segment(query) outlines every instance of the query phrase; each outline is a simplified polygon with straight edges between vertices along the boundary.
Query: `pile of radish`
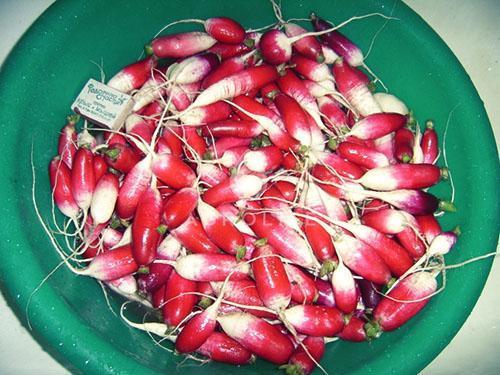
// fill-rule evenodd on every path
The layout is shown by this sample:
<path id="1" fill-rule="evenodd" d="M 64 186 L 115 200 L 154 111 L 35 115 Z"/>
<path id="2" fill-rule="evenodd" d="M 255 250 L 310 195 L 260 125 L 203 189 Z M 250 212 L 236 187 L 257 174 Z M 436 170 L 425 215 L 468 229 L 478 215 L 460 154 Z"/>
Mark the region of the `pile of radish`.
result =
<path id="1" fill-rule="evenodd" d="M 190 21 L 203 24 L 205 30 L 158 36 L 146 47 L 147 57 L 124 67 L 107 82 L 110 87 L 132 95 L 134 107 L 119 132 L 93 127 L 86 120 L 83 131 L 77 132 L 78 117 L 70 116 L 59 137 L 58 154 L 49 164 L 53 202 L 69 220 L 59 230 L 66 238 L 65 246 L 55 242 L 55 247 L 73 273 L 94 277 L 125 297 L 162 312 L 163 321 L 128 324 L 174 342 L 176 352 L 242 366 L 258 357 L 278 365 L 290 374 L 309 374 L 319 365 L 327 343 L 337 340 L 367 341 L 403 325 L 420 311 L 439 290 L 436 278 L 444 264 L 443 257 L 456 243 L 457 233 L 442 230 L 435 216 L 455 209 L 452 202 L 442 201 L 425 190 L 449 175 L 447 169 L 435 165 L 440 153 L 437 135 L 430 120 L 423 133 L 403 102 L 389 93 L 375 91 L 360 49 L 330 24 L 312 13 L 313 33 L 292 22 L 281 21 L 267 30 L 247 32 L 237 21 L 224 17 Z"/>

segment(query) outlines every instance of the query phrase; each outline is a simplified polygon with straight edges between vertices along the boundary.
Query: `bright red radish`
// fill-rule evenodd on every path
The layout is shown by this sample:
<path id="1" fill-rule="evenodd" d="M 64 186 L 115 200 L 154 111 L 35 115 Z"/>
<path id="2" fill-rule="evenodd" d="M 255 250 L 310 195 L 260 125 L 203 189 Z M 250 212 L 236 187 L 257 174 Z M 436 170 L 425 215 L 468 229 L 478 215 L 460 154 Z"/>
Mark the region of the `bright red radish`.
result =
<path id="1" fill-rule="evenodd" d="M 283 364 L 287 362 L 293 351 L 294 347 L 289 338 L 276 327 L 259 318 L 247 313 L 233 313 L 218 317 L 218 321 L 226 334 L 257 355 L 262 358 L 276 364 Z"/>
<path id="2" fill-rule="evenodd" d="M 362 167 L 369 169 L 388 166 L 389 164 L 389 159 L 382 153 L 368 146 L 351 142 L 346 141 L 339 144 L 337 148 L 337 153 L 345 159 Z"/>
<path id="3" fill-rule="evenodd" d="M 200 32 L 186 32 L 188 33 L 175 34 L 163 36 L 152 40 L 151 44 L 145 47 L 146 51 L 151 53 L 160 58 L 181 58 L 190 56 L 206 50 L 213 46 L 216 42 L 216 40 L 206 33 Z"/>
<path id="4" fill-rule="evenodd" d="M 250 151 L 245 154 L 243 159 L 246 167 L 252 171 L 257 172 L 264 173 L 273 171 L 277 169 L 281 166 L 283 160 L 283 156 L 280 150 L 275 146 L 267 146 L 259 149 Z"/>
<path id="5" fill-rule="evenodd" d="M 95 179 L 96 182 L 106 173 L 108 169 L 108 165 L 105 160 L 103 156 L 96 154 L 98 155 L 94 155 L 94 159 L 93 163 Z"/>
<path id="6" fill-rule="evenodd" d="M 368 171 L 358 180 L 361 184 L 370 189 L 382 191 L 389 191 L 399 189 L 420 189 L 429 187 L 438 183 L 443 173 L 441 169 L 431 164 L 398 164 L 379 168 L 375 168 Z"/>
<path id="7" fill-rule="evenodd" d="M 263 34 L 260 40 L 259 47 L 261 53 L 264 60 L 270 64 L 277 65 L 285 63 L 289 61 L 291 57 L 292 53 L 292 46 L 286 34 L 279 30 L 274 29 L 268 31 Z"/>
<path id="8" fill-rule="evenodd" d="M 161 139 L 165 140 L 166 144 L 167 144 L 171 154 L 179 158 L 183 156 L 183 144 L 180 138 L 182 137 L 181 129 L 176 122 L 172 121 L 167 122 L 161 138 Z"/>
<path id="9" fill-rule="evenodd" d="M 298 267 L 290 264 L 285 263 L 284 267 L 291 285 L 291 297 L 293 301 L 299 304 L 311 304 L 315 302 L 318 297 L 318 291 L 315 283 L 311 276 Z"/>
<path id="10" fill-rule="evenodd" d="M 355 342 L 362 342 L 367 340 L 366 332 L 364 328 L 365 322 L 361 319 L 355 316 L 352 316 L 347 323 L 344 328 L 338 335 L 342 340 L 350 341 Z"/>
<path id="11" fill-rule="evenodd" d="M 427 272 L 418 272 L 408 276 L 397 285 L 376 307 L 373 314 L 374 320 L 380 327 L 384 331 L 390 331 L 400 327 L 415 315 L 429 302 L 431 294 L 435 292 L 437 288 L 437 283 L 434 275 Z"/>
<path id="12" fill-rule="evenodd" d="M 71 190 L 76 203 L 81 209 L 86 210 L 90 207 L 91 202 L 96 183 L 93 162 L 93 154 L 89 149 L 82 147 L 76 152 L 71 173 Z"/>
<path id="13" fill-rule="evenodd" d="M 239 44 L 235 45 L 236 44 L 216 43 L 207 51 L 218 55 L 223 62 L 227 59 L 240 56 L 250 51 L 255 44 L 254 40 L 247 38 L 244 43 Z"/>
<path id="14" fill-rule="evenodd" d="M 240 259 L 244 257 L 246 250 L 244 237 L 232 223 L 216 209 L 199 199 L 197 206 L 197 210 L 203 227 L 209 238 L 218 246 L 227 253 L 235 255 Z"/>
<path id="15" fill-rule="evenodd" d="M 403 127 L 407 121 L 407 117 L 403 115 L 395 113 L 376 113 L 367 116 L 355 124 L 350 130 L 349 135 L 354 136 L 362 140 L 376 139 L 384 136 Z"/>
<path id="16" fill-rule="evenodd" d="M 278 254 L 288 259 L 292 262 L 296 264 L 307 268 L 317 266 L 317 263 L 305 240 L 294 230 L 270 214 L 248 211 L 244 215 L 245 220 L 258 237 L 267 239 L 269 244 L 275 249 Z"/>
<path id="17" fill-rule="evenodd" d="M 118 178 L 115 174 L 108 172 L 98 180 L 92 198 L 90 209 L 91 215 L 95 223 L 98 224 L 107 222 L 113 214 L 119 191 L 119 182 Z"/>
<path id="18" fill-rule="evenodd" d="M 220 100 L 231 99 L 237 96 L 245 94 L 254 89 L 258 89 L 267 84 L 276 80 L 278 76 L 278 74 L 275 67 L 267 65 L 261 65 L 256 67 L 250 67 L 240 72 L 235 73 L 215 83 L 202 92 L 196 99 L 192 105 L 192 107 L 198 107 L 208 105 Z"/>
<path id="19" fill-rule="evenodd" d="M 153 261 L 156 256 L 156 252 L 160 237 L 160 231 L 162 200 L 159 192 L 155 186 L 150 186 L 143 194 L 137 206 L 132 227 L 132 249 L 134 258 L 137 263 L 142 266 L 147 265 Z"/>
<path id="20" fill-rule="evenodd" d="M 393 274 L 399 277 L 405 273 L 413 264 L 413 262 L 407 251 L 392 239 L 384 235 L 375 229 L 369 226 L 351 223 L 342 226 L 359 239 L 372 247 L 382 259 Z"/>
<path id="21" fill-rule="evenodd" d="M 188 160 L 197 160 L 201 159 L 207 150 L 207 146 L 204 138 L 199 135 L 196 128 L 188 126 L 182 126 L 182 134 L 184 139 L 187 144 L 184 148 L 184 154 Z"/>
<path id="22" fill-rule="evenodd" d="M 151 167 L 152 173 L 160 180 L 169 186 L 175 189 L 180 189 L 192 186 L 196 178 L 194 171 L 185 163 L 179 158 L 173 155 L 163 153 L 165 154 L 160 154 L 154 155 Z"/>
<path id="23" fill-rule="evenodd" d="M 426 250 L 426 245 L 419 237 L 415 232 L 415 230 L 419 231 L 418 225 L 414 218 L 409 215 L 411 217 L 411 221 L 412 227 L 407 227 L 402 231 L 396 234 L 398 240 L 411 256 L 415 258 L 419 258 L 425 254 Z"/>
<path id="24" fill-rule="evenodd" d="M 236 56 L 223 61 L 220 65 L 211 71 L 204 79 L 201 85 L 201 89 L 205 89 L 215 83 L 233 74 L 244 70 L 250 59 L 254 52 L 240 56 Z"/>
<path id="25" fill-rule="evenodd" d="M 86 268 L 78 273 L 80 274 L 90 276 L 102 281 L 108 281 L 117 279 L 133 273 L 139 268 L 132 255 L 132 250 L 130 245 L 125 245 L 112 250 L 97 254 Z"/>
<path id="26" fill-rule="evenodd" d="M 201 354 L 215 361 L 237 365 L 242 365 L 250 363 L 253 361 L 253 353 L 222 332 L 213 332 L 206 340 L 196 351 Z"/>
<path id="27" fill-rule="evenodd" d="M 120 218 L 128 220 L 133 216 L 139 201 L 142 195 L 148 188 L 151 178 L 152 173 L 151 168 L 151 157 L 148 155 L 135 165 L 130 172 L 126 175 L 119 192 L 116 209 L 117 213 Z"/>
<path id="28" fill-rule="evenodd" d="M 357 179 L 361 178 L 366 173 L 362 168 L 350 162 L 345 160 L 341 157 L 334 153 L 326 152 L 318 152 L 317 156 L 320 163 L 333 169 L 341 176 L 346 177 L 352 179 Z"/>
<path id="29" fill-rule="evenodd" d="M 79 208 L 73 197 L 71 182 L 71 172 L 67 165 L 62 160 L 58 155 L 52 159 L 49 165 L 50 182 L 52 190 L 54 202 L 62 213 L 66 216 L 72 218 L 76 218 L 79 212 Z"/>
<path id="30" fill-rule="evenodd" d="M 165 87 L 166 94 L 168 98 L 171 102 L 177 111 L 183 111 L 190 106 L 200 90 L 200 82 L 198 81 L 193 83 L 187 84 L 177 84 Z"/>
<path id="31" fill-rule="evenodd" d="M 359 183 L 342 180 L 333 173 L 327 168 L 321 165 L 317 164 L 312 168 L 311 173 L 315 178 L 318 185 L 329 194 L 337 198 L 355 201 L 362 201 L 365 197 L 363 188 Z"/>
<path id="32" fill-rule="evenodd" d="M 227 17 L 215 17 L 207 19 L 204 23 L 205 29 L 207 33 L 219 42 L 223 43 L 234 44 L 238 44 L 242 43 L 245 39 L 246 34 L 244 29 L 239 23 L 232 19 Z"/>
<path id="33" fill-rule="evenodd" d="M 435 215 L 425 215 L 423 216 L 417 216 L 415 217 L 417 221 L 419 227 L 427 242 L 427 243 L 431 243 L 434 238 L 442 232 L 441 226 L 434 216 Z"/>
<path id="34" fill-rule="evenodd" d="M 255 282 L 251 280 L 229 280 L 227 283 L 224 300 L 243 305 L 249 306 L 248 308 L 244 308 L 245 311 L 259 317 L 268 318 L 275 318 L 275 314 L 269 312 L 251 308 L 250 306 L 259 307 L 264 307 L 264 304 L 258 293 Z M 212 282 L 210 284 L 214 290 L 217 296 L 219 296 L 222 288 L 223 282 Z"/>
<path id="35" fill-rule="evenodd" d="M 434 164 L 436 161 L 439 154 L 439 146 L 437 134 L 435 130 L 434 131 L 434 126 L 432 121 L 426 121 L 426 129 L 422 137 L 421 144 L 424 160 L 423 158 L 423 163 Z"/>
<path id="36" fill-rule="evenodd" d="M 193 308 L 197 302 L 198 298 L 195 294 L 188 294 L 193 292 L 197 292 L 197 283 L 194 281 L 188 280 L 180 276 L 176 271 L 173 270 L 167 282 L 165 290 L 164 303 L 162 309 L 164 321 L 170 327 L 176 327 L 191 313 Z"/>
<path id="37" fill-rule="evenodd" d="M 313 336 L 326 336 L 330 337 L 335 335 L 341 331 L 344 326 L 344 322 L 342 314 L 339 310 L 333 307 L 329 307 L 312 305 L 297 305 L 283 311 L 284 318 L 300 333 Z"/>
<path id="38" fill-rule="evenodd" d="M 105 159 L 108 165 L 113 168 L 123 173 L 127 173 L 138 163 L 140 159 L 134 151 L 132 147 L 124 144 L 113 144 L 113 146 L 105 151 Z"/>
<path id="39" fill-rule="evenodd" d="M 176 228 L 186 221 L 194 210 L 196 208 L 199 196 L 197 190 L 193 188 L 183 188 L 168 198 L 163 207 L 162 216 L 162 222 L 171 230 Z"/>
<path id="40" fill-rule="evenodd" d="M 211 145 L 209 150 L 211 154 L 210 157 L 215 158 L 219 157 L 227 150 L 231 148 L 243 146 L 247 146 L 247 147 L 251 144 L 252 140 L 251 138 L 244 138 L 226 137 L 222 137 L 217 140 Z"/>
<path id="41" fill-rule="evenodd" d="M 257 258 L 251 264 L 252 271 L 256 284 L 259 295 L 266 306 L 276 311 L 280 311 L 288 306 L 291 300 L 291 285 L 283 264 L 280 258 L 276 256 L 274 249 L 270 246 L 266 244 L 256 248 L 253 254 L 253 258 Z"/>
<path id="42" fill-rule="evenodd" d="M 75 125 L 79 120 L 80 117 L 77 115 L 71 115 L 67 117 L 67 123 L 61 130 L 58 141 L 58 153 L 61 158 L 66 165 L 71 169 L 72 167 L 74 157 L 77 150 L 77 136 L 76 132 Z"/>
<path id="43" fill-rule="evenodd" d="M 283 120 L 285 126 L 290 135 L 304 145 L 309 146 L 311 143 L 311 133 L 306 116 L 300 105 L 294 99 L 287 95 L 279 93 L 274 98 L 274 102 Z"/>
<path id="44" fill-rule="evenodd" d="M 356 288 L 356 284 L 352 274 L 348 268 L 343 263 L 339 263 L 338 266 L 333 273 L 331 279 L 333 291 L 335 299 L 336 307 L 344 313 L 348 314 L 354 311 L 357 305 L 358 299 L 358 294 Z"/>
<path id="45" fill-rule="evenodd" d="M 185 124 L 192 125 L 206 124 L 208 123 L 215 122 L 228 119 L 231 113 L 231 106 L 223 101 L 217 101 L 208 105 L 196 107 L 190 106 L 185 112 L 181 113 L 180 118 L 181 122 Z"/>
<path id="46" fill-rule="evenodd" d="M 355 44 L 342 34 L 336 30 L 321 35 L 320 37 L 325 44 L 332 48 L 335 53 L 342 57 L 352 66 L 358 66 L 363 65 L 364 57 L 362 51 Z M 316 31 L 321 31 L 329 29 L 333 26 L 332 25 L 318 17 L 313 13 L 311 13 L 310 18 Z"/>
<path id="47" fill-rule="evenodd" d="M 286 33 L 290 40 L 293 44 L 293 48 L 299 53 L 304 56 L 319 63 L 323 63 L 325 59 L 322 49 L 321 45 L 315 37 L 311 36 L 304 37 L 300 38 L 300 34 L 304 34 L 308 31 L 296 24 L 291 23 L 287 23 L 283 26 Z"/>
<path id="48" fill-rule="evenodd" d="M 366 116 L 372 114 L 381 112 L 380 107 L 376 101 L 368 88 L 366 79 L 360 76 L 360 71 L 353 68 L 342 59 L 335 60 L 333 67 L 333 72 L 337 85 L 339 91 L 354 107 L 362 116 Z"/>
<path id="49" fill-rule="evenodd" d="M 328 97 L 324 96 L 317 99 L 318 107 L 322 115 L 327 118 L 325 120 L 325 125 L 329 127 L 331 130 L 336 129 L 340 129 L 347 126 L 347 117 L 345 113 L 341 108 L 339 103 Z"/>
<path id="50" fill-rule="evenodd" d="M 218 247 L 209 239 L 200 222 L 191 215 L 183 224 L 171 231 L 172 235 L 185 247 L 189 250 L 195 253 L 219 253 Z"/>
<path id="51" fill-rule="evenodd" d="M 347 267 L 364 278 L 378 284 L 385 284 L 390 281 L 391 276 L 390 272 L 386 264 L 372 247 L 351 236 L 345 234 L 341 234 L 334 241 L 334 245 L 337 252 Z"/>
<path id="52" fill-rule="evenodd" d="M 395 144 L 395 155 L 398 160 L 404 163 L 410 162 L 413 156 L 413 151 L 414 135 L 409 128 L 402 128 L 396 131 L 394 140 Z"/>
<path id="53" fill-rule="evenodd" d="M 231 274 L 231 280 L 241 280 L 247 278 L 251 267 L 246 263 L 238 263 L 234 256 L 223 254 L 191 254 L 178 258 L 174 266 L 179 275 L 189 280 L 206 282 L 219 281 L 224 281 L 229 274 Z"/>
<path id="54" fill-rule="evenodd" d="M 227 137 L 248 138 L 252 138 L 257 136 L 262 133 L 263 129 L 257 122 L 252 120 L 247 121 L 224 120 L 205 125 L 202 129 L 202 135 L 206 137 Z"/>
<path id="55" fill-rule="evenodd" d="M 204 201 L 214 207 L 226 203 L 232 203 L 242 199 L 247 199 L 257 194 L 262 189 L 263 181 L 261 178 L 254 175 L 237 175 L 239 176 L 232 177 L 205 191 L 202 197 Z"/>
<path id="56" fill-rule="evenodd" d="M 319 363 L 323 356 L 325 349 L 324 337 L 318 337 L 310 336 L 305 338 L 299 346 L 295 350 L 289 360 L 287 365 L 280 366 L 280 369 L 284 369 L 287 374 L 297 374 L 308 375 L 312 373 L 315 368 L 317 363 Z M 311 355 L 316 362 L 311 359 Z M 308 350 L 306 352 L 303 346 Z"/>
<path id="57" fill-rule="evenodd" d="M 157 60 L 152 56 L 131 64 L 123 68 L 108 81 L 107 85 L 119 91 L 126 93 L 139 88 L 146 82 L 151 75 L 152 71 L 156 66 Z"/>

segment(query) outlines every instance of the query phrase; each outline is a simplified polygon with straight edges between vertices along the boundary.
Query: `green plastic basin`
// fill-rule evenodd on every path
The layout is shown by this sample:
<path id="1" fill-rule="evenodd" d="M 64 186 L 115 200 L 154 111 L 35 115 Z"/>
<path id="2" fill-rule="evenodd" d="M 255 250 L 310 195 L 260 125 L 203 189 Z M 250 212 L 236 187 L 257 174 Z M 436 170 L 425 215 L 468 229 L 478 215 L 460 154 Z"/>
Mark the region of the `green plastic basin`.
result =
<path id="1" fill-rule="evenodd" d="M 74 276 L 62 266 L 33 296 L 27 313 L 26 308 L 29 297 L 43 278 L 58 265 L 59 260 L 37 219 L 31 199 L 32 182 L 30 156 L 32 145 L 37 179 L 36 196 L 43 217 L 50 221 L 50 192 L 47 175 L 47 164 L 56 151 L 57 136 L 75 96 L 90 77 L 99 78 L 99 71 L 91 61 L 102 62 L 108 78 L 122 66 L 138 58 L 142 48 L 161 26 L 178 19 L 225 15 L 233 17 L 248 27 L 261 27 L 274 21 L 269 1 L 171 0 L 167 1 L 69 0 L 55 3 L 32 26 L 15 48 L 2 68 L 0 79 L 0 122 L 1 172 L 0 279 L 3 291 L 10 305 L 24 325 L 31 321 L 31 333 L 50 354 L 71 371 L 88 374 L 135 373 L 200 372 L 234 373 L 235 367 L 213 363 L 201 367 L 186 363 L 179 365 L 182 359 L 155 345 L 148 335 L 131 329 L 112 313 L 106 304 L 100 286 L 92 279 Z M 463 232 L 459 242 L 447 259 L 450 264 L 495 250 L 499 226 L 497 189 L 499 180 L 498 157 L 493 134 L 481 100 L 465 71 L 447 46 L 420 17 L 399 1 L 303 1 L 283 1 L 284 18 L 307 17 L 310 11 L 336 22 L 372 12 L 391 14 L 398 19 L 389 21 L 379 33 L 366 63 L 381 77 L 392 93 L 402 98 L 412 109 L 421 123 L 432 117 L 442 140 L 445 124 L 449 120 L 447 153 L 456 188 L 457 213 L 445 215 L 440 221 L 447 230 L 460 223 Z M 415 373 L 422 369 L 448 344 L 467 318 L 480 294 L 491 266 L 491 258 L 448 272 L 447 289 L 434 298 L 425 310 L 401 329 L 384 335 L 374 342 L 360 344 L 337 342 L 329 345 L 322 364 L 329 373 Z M 349 24 L 343 31 L 367 51 L 373 37 L 387 21 L 379 17 L 372 17 Z M 239 373 L 275 373 L 277 367 L 259 360 L 255 365 L 238 368 Z M 450 199 L 450 184 L 442 183 L 432 191 L 440 197 Z M 111 295 L 111 306 L 116 312 L 122 300 Z M 142 318 L 141 311 L 128 311 L 129 316 L 137 320 Z M 180 25 L 175 31 L 193 29 L 196 25 Z"/>

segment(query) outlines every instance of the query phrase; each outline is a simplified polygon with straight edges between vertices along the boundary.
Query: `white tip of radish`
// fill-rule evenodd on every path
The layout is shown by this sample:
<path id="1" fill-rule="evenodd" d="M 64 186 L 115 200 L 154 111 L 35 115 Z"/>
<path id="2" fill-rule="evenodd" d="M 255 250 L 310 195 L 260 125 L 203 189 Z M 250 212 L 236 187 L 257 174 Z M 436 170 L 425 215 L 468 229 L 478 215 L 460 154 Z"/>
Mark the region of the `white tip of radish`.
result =
<path id="1" fill-rule="evenodd" d="M 115 76 L 111 78 L 107 84 L 108 86 L 117 90 L 125 93 L 129 93 L 134 88 L 133 83 L 130 76 L 122 71 L 119 71 Z"/>
<path id="2" fill-rule="evenodd" d="M 209 226 L 219 217 L 222 216 L 215 208 L 206 203 L 200 199 L 199 198 L 197 208 L 198 214 L 202 223 L 204 227 Z"/>
<path id="3" fill-rule="evenodd" d="M 242 340 L 245 336 L 248 328 L 256 318 L 255 318 L 250 314 L 239 312 L 235 312 L 227 315 L 219 316 L 217 320 L 226 334 L 237 341 Z"/>
<path id="4" fill-rule="evenodd" d="M 245 154 L 244 158 L 244 162 L 247 168 L 255 172 L 262 172 L 262 173 L 266 171 L 267 162 L 267 158 L 266 157 L 263 153 L 256 151 L 250 151 Z"/>
<path id="5" fill-rule="evenodd" d="M 167 235 L 162 241 L 158 247 L 157 251 L 158 257 L 167 259 L 174 260 L 179 256 L 182 246 L 180 242 L 171 235 Z"/>
<path id="6" fill-rule="evenodd" d="M 108 283 L 123 293 L 128 295 L 136 293 L 138 289 L 136 280 L 132 275 L 128 275 L 121 278 L 110 281 Z"/>
<path id="7" fill-rule="evenodd" d="M 347 100 L 348 99 L 351 103 L 358 111 L 362 116 L 367 116 L 371 114 L 378 113 L 382 112 L 382 110 L 370 91 L 365 85 L 361 85 L 356 87 L 349 91 Z"/>
<path id="8" fill-rule="evenodd" d="M 232 191 L 242 199 L 249 198 L 260 192 L 263 186 L 263 181 L 260 177 L 253 175 L 241 175 L 236 177 L 235 178 L 231 187 Z"/>
<path id="9" fill-rule="evenodd" d="M 378 104 L 381 108 L 383 112 L 394 113 L 398 113 L 406 116 L 409 112 L 409 110 L 405 103 L 395 96 L 391 94 L 380 92 L 382 93 L 378 93 L 372 94 Z"/>
<path id="10" fill-rule="evenodd" d="M 130 225 L 125 231 L 122 236 L 120 240 L 111 250 L 112 250 L 131 243 L 131 239 L 132 225 Z"/>

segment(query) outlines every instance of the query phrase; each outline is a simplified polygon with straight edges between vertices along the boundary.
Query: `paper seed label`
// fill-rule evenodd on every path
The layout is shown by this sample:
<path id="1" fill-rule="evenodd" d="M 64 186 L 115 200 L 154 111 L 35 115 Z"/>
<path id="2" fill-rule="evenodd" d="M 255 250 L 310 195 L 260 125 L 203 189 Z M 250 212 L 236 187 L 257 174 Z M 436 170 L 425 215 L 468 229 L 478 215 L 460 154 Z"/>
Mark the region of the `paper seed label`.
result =
<path id="1" fill-rule="evenodd" d="M 114 130 L 118 130 L 122 125 L 132 109 L 133 103 L 131 96 L 114 89 L 94 79 L 90 79 L 86 84 L 74 102 L 71 107 L 72 110 L 94 124 Z"/>

